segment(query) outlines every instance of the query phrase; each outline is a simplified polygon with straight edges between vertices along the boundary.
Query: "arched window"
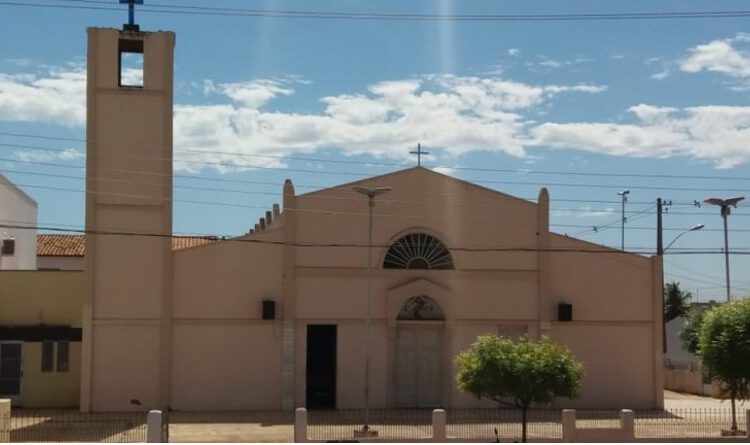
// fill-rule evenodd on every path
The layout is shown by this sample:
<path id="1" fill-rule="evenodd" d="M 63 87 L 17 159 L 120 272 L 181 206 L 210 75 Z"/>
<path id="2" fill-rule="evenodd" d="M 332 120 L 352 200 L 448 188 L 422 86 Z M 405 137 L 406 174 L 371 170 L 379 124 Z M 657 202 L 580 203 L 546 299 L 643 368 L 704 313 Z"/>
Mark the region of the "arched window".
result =
<path id="1" fill-rule="evenodd" d="M 406 320 L 410 321 L 419 320 L 427 321 L 440 320 L 444 320 L 444 316 L 441 307 L 432 298 L 423 295 L 412 297 L 404 303 L 397 316 L 397 320 Z"/>
<path id="2" fill-rule="evenodd" d="M 385 257 L 383 267 L 387 269 L 454 269 L 451 253 L 438 239 L 429 235 L 421 233 L 414 234 L 409 234 L 397 240 L 389 249 Z"/>

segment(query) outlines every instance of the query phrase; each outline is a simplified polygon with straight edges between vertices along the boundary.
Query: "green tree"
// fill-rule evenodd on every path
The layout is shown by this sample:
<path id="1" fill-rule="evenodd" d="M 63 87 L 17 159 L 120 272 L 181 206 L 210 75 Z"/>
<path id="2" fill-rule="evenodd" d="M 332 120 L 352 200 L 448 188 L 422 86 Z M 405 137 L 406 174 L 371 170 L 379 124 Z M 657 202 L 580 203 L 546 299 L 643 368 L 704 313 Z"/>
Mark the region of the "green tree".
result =
<path id="1" fill-rule="evenodd" d="M 698 355 L 700 331 L 707 308 L 697 306 L 690 309 L 688 313 L 686 322 L 680 334 L 680 339 L 685 349 L 694 354 Z"/>
<path id="2" fill-rule="evenodd" d="M 555 343 L 546 337 L 536 342 L 524 337 L 516 342 L 496 335 L 488 334 L 477 338 L 470 348 L 460 353 L 456 359 L 457 369 L 457 383 L 460 390 L 472 394 L 477 397 L 494 401 L 499 404 L 516 407 L 522 409 L 522 441 L 526 443 L 528 409 L 532 403 L 549 404 L 557 397 L 573 398 L 578 392 L 583 374 L 583 366 L 566 347 Z"/>
<path id="3" fill-rule="evenodd" d="M 737 431 L 736 410 L 736 400 L 747 400 L 750 396 L 750 299 L 736 301 L 713 308 L 705 313 L 704 318 L 700 331 L 698 350 L 703 363 L 708 369 L 709 376 L 720 383 L 722 397 L 731 399 L 732 413 L 732 431 Z"/>
<path id="4" fill-rule="evenodd" d="M 689 311 L 689 301 L 692 297 L 692 293 L 681 290 L 678 282 L 673 281 L 666 284 L 664 288 L 665 312 L 664 316 L 666 321 L 669 321 L 680 316 L 684 316 Z"/>

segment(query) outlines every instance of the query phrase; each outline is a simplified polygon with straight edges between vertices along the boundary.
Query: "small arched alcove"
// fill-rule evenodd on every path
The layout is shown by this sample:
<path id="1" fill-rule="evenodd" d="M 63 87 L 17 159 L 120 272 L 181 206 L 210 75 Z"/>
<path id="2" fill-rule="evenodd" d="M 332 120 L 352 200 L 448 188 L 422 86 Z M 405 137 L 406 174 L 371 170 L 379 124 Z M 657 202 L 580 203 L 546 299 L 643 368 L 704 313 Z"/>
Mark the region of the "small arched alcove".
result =
<path id="1" fill-rule="evenodd" d="M 428 296 L 424 295 L 412 297 L 404 303 L 399 312 L 397 318 L 398 321 L 441 321 L 445 319 L 442 309 L 437 302 Z"/>

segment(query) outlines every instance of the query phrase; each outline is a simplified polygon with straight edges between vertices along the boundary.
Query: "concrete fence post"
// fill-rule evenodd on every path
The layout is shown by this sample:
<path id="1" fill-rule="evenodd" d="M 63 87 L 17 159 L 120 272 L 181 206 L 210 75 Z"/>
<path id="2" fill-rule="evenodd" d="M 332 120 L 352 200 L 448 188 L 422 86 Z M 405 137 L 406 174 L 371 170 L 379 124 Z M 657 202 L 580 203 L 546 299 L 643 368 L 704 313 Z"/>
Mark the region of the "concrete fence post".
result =
<path id="1" fill-rule="evenodd" d="M 10 427 L 11 405 L 11 401 L 8 399 L 0 399 L 0 443 L 10 443 Z"/>
<path id="2" fill-rule="evenodd" d="M 432 438 L 434 442 L 446 442 L 446 414 L 445 410 L 441 409 L 435 409 L 432 413 L 432 425 L 433 431 Z"/>
<path id="3" fill-rule="evenodd" d="M 307 442 L 307 410 L 304 408 L 297 408 L 295 411 L 294 434 L 294 442 L 299 443 Z"/>
<path id="4" fill-rule="evenodd" d="M 564 409 L 562 412 L 562 420 L 563 438 L 563 442 L 575 442 L 576 430 L 576 410 L 572 409 Z"/>
<path id="5" fill-rule="evenodd" d="M 162 419 L 162 412 L 159 410 L 152 410 L 148 412 L 147 423 L 147 443 L 159 443 L 163 442 L 163 438 L 162 434 L 163 428 Z"/>
<path id="6" fill-rule="evenodd" d="M 630 442 L 635 440 L 634 423 L 634 412 L 629 409 L 622 409 L 620 416 L 620 426 L 622 435 L 621 440 L 624 442 Z"/>

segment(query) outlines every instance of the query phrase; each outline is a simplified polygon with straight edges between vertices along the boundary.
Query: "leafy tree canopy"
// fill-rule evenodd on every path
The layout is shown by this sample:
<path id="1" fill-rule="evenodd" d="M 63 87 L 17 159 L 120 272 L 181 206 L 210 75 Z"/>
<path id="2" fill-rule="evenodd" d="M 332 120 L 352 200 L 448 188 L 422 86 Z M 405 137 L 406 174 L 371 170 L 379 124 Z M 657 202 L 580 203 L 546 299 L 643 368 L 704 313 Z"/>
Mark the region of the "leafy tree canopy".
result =
<path id="1" fill-rule="evenodd" d="M 536 342 L 524 337 L 517 342 L 495 335 L 485 335 L 479 337 L 469 349 L 460 353 L 456 360 L 458 369 L 457 380 L 459 389 L 479 397 L 527 409 L 531 403 L 545 404 L 550 403 L 557 397 L 573 398 L 578 392 L 583 374 L 583 366 L 566 347 L 555 343 L 546 337 Z"/>
<path id="2" fill-rule="evenodd" d="M 732 430 L 737 430 L 735 399 L 747 400 L 750 396 L 750 300 L 745 299 L 722 305 L 706 312 L 700 330 L 698 348 L 700 356 L 711 378 L 721 383 L 722 396 L 732 400 Z"/>
<path id="3" fill-rule="evenodd" d="M 700 332 L 704 317 L 704 316 L 708 309 L 695 306 L 688 313 L 686 322 L 680 334 L 680 339 L 685 349 L 694 354 L 698 354 Z"/>
<path id="4" fill-rule="evenodd" d="M 688 311 L 690 307 L 689 302 L 692 298 L 692 293 L 681 290 L 678 282 L 673 281 L 666 284 L 664 288 L 665 310 L 665 317 L 666 321 L 669 321 L 680 316 L 684 316 Z"/>

